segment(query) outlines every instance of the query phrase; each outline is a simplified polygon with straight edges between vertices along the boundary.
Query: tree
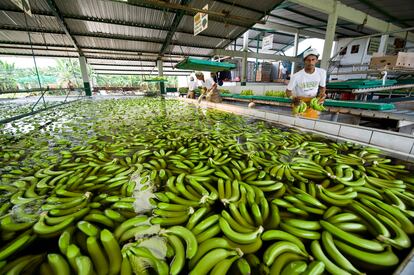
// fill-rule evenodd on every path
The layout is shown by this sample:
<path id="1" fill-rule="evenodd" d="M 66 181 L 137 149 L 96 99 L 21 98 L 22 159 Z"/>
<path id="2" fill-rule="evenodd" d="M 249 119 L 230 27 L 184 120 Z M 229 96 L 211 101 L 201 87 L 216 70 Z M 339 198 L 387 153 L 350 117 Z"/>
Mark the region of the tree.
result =
<path id="1" fill-rule="evenodd" d="M 77 60 L 73 61 L 73 60 L 69 58 L 70 59 L 57 59 L 57 65 L 55 69 L 56 69 L 58 78 L 58 84 L 63 87 L 66 87 L 68 82 L 70 81 L 78 86 L 80 86 L 80 81 L 81 75 L 79 62 Z"/>
<path id="2" fill-rule="evenodd" d="M 16 70 L 15 63 L 9 63 L 5 61 L 0 61 L 0 90 L 13 90 L 17 89 L 17 82 L 15 78 L 16 76 Z"/>

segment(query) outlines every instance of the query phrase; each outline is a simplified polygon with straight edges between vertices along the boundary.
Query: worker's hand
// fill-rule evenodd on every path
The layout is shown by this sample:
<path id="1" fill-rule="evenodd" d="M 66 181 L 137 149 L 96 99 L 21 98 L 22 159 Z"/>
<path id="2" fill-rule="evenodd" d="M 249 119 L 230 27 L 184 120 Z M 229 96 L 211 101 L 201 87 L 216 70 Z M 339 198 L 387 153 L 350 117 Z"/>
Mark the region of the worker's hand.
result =
<path id="1" fill-rule="evenodd" d="M 318 102 L 319 104 L 323 104 L 325 100 L 326 96 L 324 93 L 323 95 L 322 95 L 318 97 L 316 98 L 318 98 Z"/>
<path id="2" fill-rule="evenodd" d="M 292 97 L 292 101 L 293 105 L 295 105 L 296 106 L 300 104 L 300 98 L 298 97 Z"/>

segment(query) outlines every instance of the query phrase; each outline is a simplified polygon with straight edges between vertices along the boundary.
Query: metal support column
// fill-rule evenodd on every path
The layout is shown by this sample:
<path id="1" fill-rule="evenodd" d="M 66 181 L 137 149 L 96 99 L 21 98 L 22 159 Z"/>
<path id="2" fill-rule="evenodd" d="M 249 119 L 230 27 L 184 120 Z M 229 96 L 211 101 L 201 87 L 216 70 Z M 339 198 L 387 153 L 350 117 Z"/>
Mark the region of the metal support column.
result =
<path id="1" fill-rule="evenodd" d="M 323 51 L 321 64 L 321 68 L 327 70 L 329 66 L 329 62 L 333 44 L 335 36 L 335 32 L 337 23 L 338 15 L 337 2 L 339 1 L 334 1 L 333 4 L 333 9 L 331 13 L 329 13 L 326 31 Z"/>
<path id="2" fill-rule="evenodd" d="M 158 74 L 161 78 L 163 75 L 163 62 L 160 58 L 159 60 L 157 60 Z M 165 90 L 165 84 L 162 80 L 160 83 L 160 92 L 161 94 L 165 94 L 166 93 Z"/>
<path id="3" fill-rule="evenodd" d="M 247 31 L 244 33 L 243 40 L 243 48 L 242 50 L 244 54 L 243 53 L 242 63 L 241 82 L 241 86 L 246 86 L 247 78 L 246 76 L 247 72 L 247 55 L 249 38 L 249 31 Z"/>
<path id="4" fill-rule="evenodd" d="M 389 38 L 389 34 L 385 34 L 381 36 L 380 44 L 378 49 L 378 53 L 382 55 L 386 55 L 388 42 Z"/>
<path id="5" fill-rule="evenodd" d="M 79 59 L 80 67 L 83 81 L 84 85 L 85 93 L 86 96 L 90 96 L 92 95 L 90 83 L 87 69 L 86 60 L 85 56 L 80 56 Z"/>
<path id="6" fill-rule="evenodd" d="M 256 56 L 254 71 L 254 79 L 256 83 L 257 78 L 256 75 L 257 75 L 258 65 L 258 59 Z M 259 36 L 258 34 L 256 38 L 257 40 L 256 49 L 256 53 L 259 53 L 259 46 L 261 34 L 260 32 Z"/>
<path id="7" fill-rule="evenodd" d="M 294 57 L 296 57 L 298 53 L 299 36 L 299 32 L 296 32 L 294 36 Z M 295 72 L 296 68 L 296 62 L 292 62 L 291 70 L 291 74 L 292 76 Z"/>
<path id="8" fill-rule="evenodd" d="M 367 53 L 369 45 L 371 39 L 372 38 L 368 37 L 366 43 L 364 45 L 362 54 L 361 59 L 361 63 L 359 64 L 363 65 L 364 64 L 364 60 L 367 55 Z"/>

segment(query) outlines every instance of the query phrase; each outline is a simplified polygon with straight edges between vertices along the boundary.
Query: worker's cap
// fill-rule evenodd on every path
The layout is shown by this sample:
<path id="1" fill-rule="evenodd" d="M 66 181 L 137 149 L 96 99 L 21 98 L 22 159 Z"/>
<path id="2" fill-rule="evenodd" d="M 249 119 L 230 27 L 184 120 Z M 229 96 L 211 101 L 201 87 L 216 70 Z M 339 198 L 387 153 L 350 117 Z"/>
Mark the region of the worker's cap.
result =
<path id="1" fill-rule="evenodd" d="M 318 59 L 319 55 L 318 51 L 314 48 L 309 48 L 311 49 L 306 50 L 303 55 L 303 58 L 306 59 L 309 55 L 313 55 L 317 57 Z"/>
<path id="2" fill-rule="evenodd" d="M 201 72 L 199 71 L 195 73 L 195 76 L 198 77 L 204 76 L 205 75 Z"/>

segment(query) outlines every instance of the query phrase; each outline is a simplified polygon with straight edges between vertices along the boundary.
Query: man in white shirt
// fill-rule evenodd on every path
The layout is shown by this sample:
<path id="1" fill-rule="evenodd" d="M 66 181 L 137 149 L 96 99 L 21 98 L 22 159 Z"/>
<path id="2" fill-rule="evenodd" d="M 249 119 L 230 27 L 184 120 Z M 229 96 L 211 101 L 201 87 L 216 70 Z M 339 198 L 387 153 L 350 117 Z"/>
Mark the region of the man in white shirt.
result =
<path id="1" fill-rule="evenodd" d="M 187 96 L 187 98 L 190 98 L 195 99 L 195 89 L 197 89 L 197 82 L 195 81 L 193 76 L 190 76 L 190 80 L 188 84 L 189 90 Z"/>
<path id="2" fill-rule="evenodd" d="M 201 98 L 205 96 L 207 101 L 218 103 L 222 102 L 222 100 L 217 89 L 217 83 L 211 78 L 204 79 L 204 74 L 201 72 L 196 72 L 196 79 L 200 81 L 202 88 L 202 93 L 199 98 L 197 102 L 201 102 Z"/>
<path id="3" fill-rule="evenodd" d="M 292 75 L 287 88 L 286 92 L 287 96 L 292 98 L 293 105 L 296 106 L 302 101 L 308 104 L 312 98 L 317 97 L 319 102 L 319 103 L 323 103 L 326 96 L 326 72 L 324 69 L 316 68 L 316 65 L 318 61 L 319 54 L 316 49 L 311 48 L 304 52 L 304 61 L 305 65 L 303 69 Z M 319 112 L 309 108 L 303 113 L 303 117 L 312 118 L 319 118 Z"/>

